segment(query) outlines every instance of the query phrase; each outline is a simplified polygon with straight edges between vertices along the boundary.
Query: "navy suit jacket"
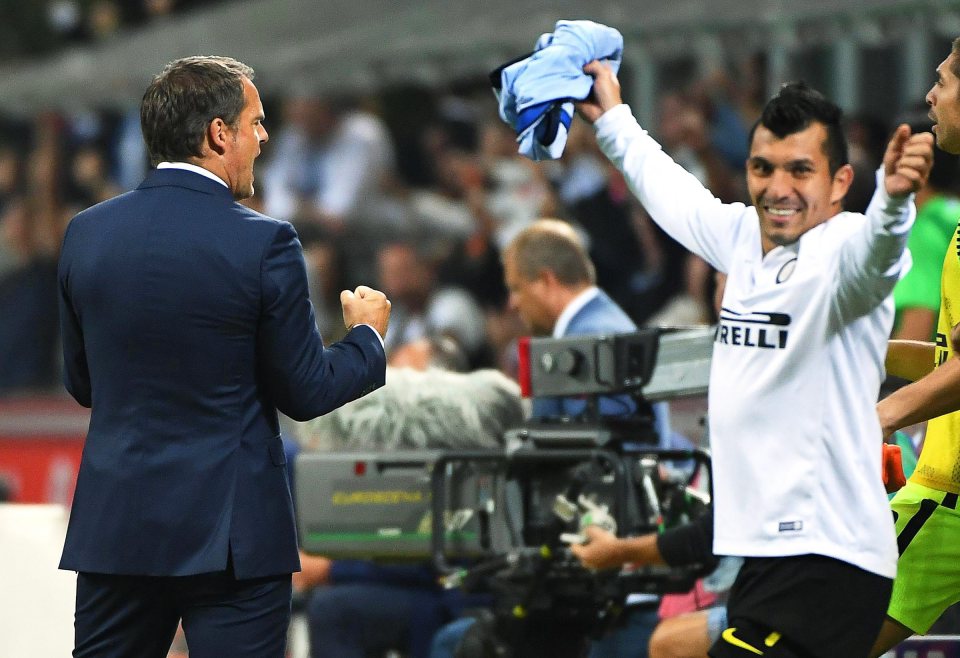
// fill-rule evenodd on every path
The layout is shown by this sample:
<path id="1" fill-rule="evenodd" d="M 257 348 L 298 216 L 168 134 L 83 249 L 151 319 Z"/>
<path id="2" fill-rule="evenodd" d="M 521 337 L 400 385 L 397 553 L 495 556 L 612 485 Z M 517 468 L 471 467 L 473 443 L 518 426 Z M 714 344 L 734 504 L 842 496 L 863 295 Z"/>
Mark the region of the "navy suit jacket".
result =
<path id="1" fill-rule="evenodd" d="M 633 332 L 637 329 L 635 324 L 623 310 L 602 290 L 572 317 L 563 336 L 576 336 Z M 539 397 L 533 399 L 532 416 L 536 418 L 544 418 L 558 416 L 577 416 L 585 411 L 586 403 L 583 399 L 572 397 Z M 601 415 L 614 416 L 629 415 L 637 409 L 635 403 L 626 394 L 616 396 L 603 396 L 599 398 L 599 410 Z"/>
<path id="2" fill-rule="evenodd" d="M 263 216 L 234 201 L 227 187 L 191 171 L 167 169 L 152 171 L 139 188 L 77 214 L 68 227 L 59 264 L 59 290 L 66 387 L 78 402 L 92 410 L 60 568 L 84 572 L 160 576 L 180 576 L 225 570 L 230 555 L 237 578 L 286 574 L 299 569 L 295 524 L 277 410 L 299 420 L 315 418 L 382 385 L 385 377 L 385 355 L 374 329 L 356 326 L 342 341 L 325 348 L 314 321 L 301 245 L 291 224 Z"/>

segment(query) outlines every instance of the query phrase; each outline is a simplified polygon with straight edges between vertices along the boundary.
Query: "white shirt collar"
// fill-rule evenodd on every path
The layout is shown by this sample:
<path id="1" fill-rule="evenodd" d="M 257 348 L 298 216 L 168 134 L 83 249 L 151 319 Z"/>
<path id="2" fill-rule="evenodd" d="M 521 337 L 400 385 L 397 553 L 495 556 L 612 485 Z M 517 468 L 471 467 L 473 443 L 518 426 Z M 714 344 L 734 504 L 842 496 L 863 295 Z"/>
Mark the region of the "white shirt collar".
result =
<path id="1" fill-rule="evenodd" d="M 552 335 L 555 338 L 563 337 L 571 320 L 582 308 L 599 294 L 599 289 L 595 286 L 591 286 L 580 293 L 571 300 L 563 310 L 555 323 Z"/>
<path id="2" fill-rule="evenodd" d="M 179 169 L 193 172 L 199 174 L 217 182 L 229 189 L 229 186 L 220 177 L 206 169 L 190 163 L 182 162 L 168 162 L 164 161 L 159 163 L 156 167 L 158 169 Z"/>

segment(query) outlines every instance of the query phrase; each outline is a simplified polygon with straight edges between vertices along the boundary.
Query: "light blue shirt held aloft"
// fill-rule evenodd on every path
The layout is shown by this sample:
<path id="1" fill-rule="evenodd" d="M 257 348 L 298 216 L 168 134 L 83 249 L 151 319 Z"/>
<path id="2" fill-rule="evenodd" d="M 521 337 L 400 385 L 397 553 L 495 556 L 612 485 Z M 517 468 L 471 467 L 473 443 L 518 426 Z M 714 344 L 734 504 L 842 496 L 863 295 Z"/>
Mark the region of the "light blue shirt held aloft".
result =
<path id="1" fill-rule="evenodd" d="M 557 159 L 562 155 L 574 110 L 573 100 L 584 100 L 589 95 L 593 82 L 592 77 L 583 72 L 583 66 L 594 60 L 606 60 L 616 73 L 622 59 L 623 37 L 616 29 L 585 20 L 574 21 L 557 21 L 554 32 L 541 35 L 532 54 L 523 59 L 505 66 L 500 72 L 500 86 L 494 89 L 499 102 L 500 117 L 516 131 L 520 154 L 534 160 Z"/>

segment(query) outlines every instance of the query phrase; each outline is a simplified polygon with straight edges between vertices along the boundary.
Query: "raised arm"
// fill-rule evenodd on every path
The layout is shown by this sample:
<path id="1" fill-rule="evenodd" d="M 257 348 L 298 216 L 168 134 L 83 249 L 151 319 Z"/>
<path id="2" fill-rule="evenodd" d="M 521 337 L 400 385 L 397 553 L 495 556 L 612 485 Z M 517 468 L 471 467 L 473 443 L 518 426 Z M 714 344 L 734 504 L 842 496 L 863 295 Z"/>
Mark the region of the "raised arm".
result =
<path id="1" fill-rule="evenodd" d="M 758 231 L 756 211 L 741 204 L 724 204 L 693 175 L 675 162 L 633 117 L 629 107 L 622 102 L 618 80 L 612 70 L 601 62 L 592 62 L 583 70 L 595 77 L 591 95 L 577 106 L 579 114 L 594 126 L 598 145 L 611 162 L 622 172 L 631 189 L 654 221 L 674 239 L 722 272 L 728 270 L 738 238 L 743 230 Z"/>
<path id="2" fill-rule="evenodd" d="M 262 306 L 257 338 L 259 369 L 278 409 L 295 420 L 307 420 L 326 413 L 375 389 L 384 384 L 386 360 L 380 332 L 386 332 L 391 304 L 381 292 L 363 286 L 341 293 L 344 321 L 350 331 L 341 341 L 325 347 L 316 326 L 313 309 L 308 300 L 306 272 L 300 244 L 292 227 L 282 223 L 263 257 L 261 272 Z"/>
<path id="3" fill-rule="evenodd" d="M 912 194 L 926 181 L 932 164 L 933 142 L 931 133 L 912 134 L 905 123 L 897 129 L 887 145 L 882 167 L 877 174 L 877 187 L 866 213 L 867 220 L 858 238 L 845 241 L 841 257 L 838 285 L 838 300 L 842 309 L 854 316 L 868 312 L 890 294 L 894 286 L 909 267 L 909 255 L 904 254 L 908 236 L 916 214 Z"/>

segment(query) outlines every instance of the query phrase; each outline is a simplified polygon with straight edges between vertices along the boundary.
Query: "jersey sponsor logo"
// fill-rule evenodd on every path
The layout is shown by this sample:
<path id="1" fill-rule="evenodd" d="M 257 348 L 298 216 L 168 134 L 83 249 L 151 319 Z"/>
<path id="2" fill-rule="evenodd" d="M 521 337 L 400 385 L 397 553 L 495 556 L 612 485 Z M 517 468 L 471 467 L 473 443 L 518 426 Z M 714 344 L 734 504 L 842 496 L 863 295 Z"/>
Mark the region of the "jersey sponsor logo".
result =
<path id="1" fill-rule="evenodd" d="M 776 312 L 759 312 L 739 313 L 727 308 L 722 307 L 715 336 L 716 343 L 738 346 L 768 349 L 785 349 L 788 339 L 788 328 L 791 322 L 791 318 L 788 314 Z"/>
<path id="2" fill-rule="evenodd" d="M 723 631 L 721 636 L 723 640 L 732 645 L 758 655 L 763 655 L 762 651 L 735 636 L 736 628 L 734 627 L 730 627 Z"/>
<path id="3" fill-rule="evenodd" d="M 803 528 L 803 522 L 800 520 L 795 520 L 791 521 L 785 521 L 779 522 L 778 528 L 778 532 L 792 532 L 801 531 Z"/>

